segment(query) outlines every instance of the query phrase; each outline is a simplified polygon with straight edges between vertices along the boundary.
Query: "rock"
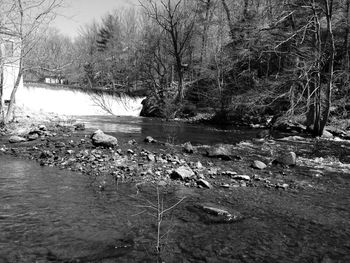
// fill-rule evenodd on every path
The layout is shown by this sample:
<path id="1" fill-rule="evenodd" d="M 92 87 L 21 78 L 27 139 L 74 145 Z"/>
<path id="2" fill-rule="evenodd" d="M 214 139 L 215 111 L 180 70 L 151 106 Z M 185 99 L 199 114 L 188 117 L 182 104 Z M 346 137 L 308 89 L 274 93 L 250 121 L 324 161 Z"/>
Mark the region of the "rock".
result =
<path id="1" fill-rule="evenodd" d="M 30 135 L 29 133 L 27 137 L 29 141 L 33 141 L 39 138 L 39 137 L 38 133 L 31 133 Z"/>
<path id="2" fill-rule="evenodd" d="M 218 168 L 211 167 L 210 169 L 209 167 L 208 174 L 209 175 L 213 176 L 214 174 L 214 176 L 218 174 Z"/>
<path id="3" fill-rule="evenodd" d="M 38 126 L 39 130 L 44 131 L 48 130 L 47 129 L 45 125 L 40 125 Z"/>
<path id="4" fill-rule="evenodd" d="M 324 130 L 322 136 L 320 137 L 325 138 L 333 138 L 333 134 L 326 130 Z"/>
<path id="5" fill-rule="evenodd" d="M 11 136 L 9 139 L 10 144 L 11 143 L 16 143 L 25 142 L 28 140 L 25 138 L 20 136 L 14 135 L 15 136 Z"/>
<path id="6" fill-rule="evenodd" d="M 230 171 L 225 171 L 221 174 L 232 177 L 238 174 L 236 173 L 238 172 Z"/>
<path id="7" fill-rule="evenodd" d="M 194 151 L 194 149 L 191 143 L 190 142 L 186 142 L 183 146 L 183 148 L 184 152 L 189 153 L 193 153 Z"/>
<path id="8" fill-rule="evenodd" d="M 72 126 L 76 129 L 74 130 L 81 131 L 85 130 L 85 124 L 83 123 L 77 123 Z"/>
<path id="9" fill-rule="evenodd" d="M 216 206 L 216 205 L 209 203 L 207 204 L 202 204 L 196 205 L 197 208 L 210 215 L 208 218 L 210 221 L 219 223 L 222 222 L 226 222 L 228 223 L 236 221 L 242 218 L 242 215 L 237 211 L 230 212 L 225 208 Z M 216 217 L 211 217 L 214 216 Z"/>
<path id="10" fill-rule="evenodd" d="M 203 179 L 199 179 L 197 182 L 197 185 L 200 186 L 210 189 L 212 188 L 212 185 L 207 181 Z"/>
<path id="11" fill-rule="evenodd" d="M 343 137 L 344 139 L 349 140 L 350 140 L 350 131 L 347 131 L 345 135 Z"/>
<path id="12" fill-rule="evenodd" d="M 245 182 L 241 182 L 240 185 L 240 187 L 247 187 L 247 184 Z"/>
<path id="13" fill-rule="evenodd" d="M 326 131 L 331 133 L 334 136 L 342 137 L 346 136 L 347 132 L 346 134 L 346 131 L 343 130 L 332 126 L 329 126 L 325 127 L 325 129 Z"/>
<path id="14" fill-rule="evenodd" d="M 164 164 L 168 163 L 168 161 L 164 159 L 160 156 L 156 156 L 155 159 L 157 163 L 163 163 Z"/>
<path id="15" fill-rule="evenodd" d="M 136 140 L 134 139 L 130 140 L 128 142 L 129 145 L 133 145 L 137 144 Z"/>
<path id="16" fill-rule="evenodd" d="M 201 162 L 199 161 L 197 162 L 196 162 L 194 166 L 195 168 L 200 170 L 203 169 L 204 169 L 204 168 Z"/>
<path id="17" fill-rule="evenodd" d="M 255 160 L 252 165 L 253 168 L 257 169 L 262 170 L 267 168 L 267 165 L 264 163 L 258 160 Z"/>
<path id="18" fill-rule="evenodd" d="M 251 180 L 250 176 L 246 175 L 237 175 L 233 176 L 233 179 L 238 180 L 250 181 Z"/>
<path id="19" fill-rule="evenodd" d="M 276 162 L 285 165 L 289 166 L 293 166 L 296 165 L 296 154 L 293 152 L 288 152 L 280 155 L 274 162 Z"/>
<path id="20" fill-rule="evenodd" d="M 236 156 L 233 156 L 232 151 L 232 145 L 220 144 L 209 148 L 206 153 L 208 157 L 215 158 L 220 158 L 224 160 L 231 160 L 234 158 L 236 158 Z"/>
<path id="21" fill-rule="evenodd" d="M 172 180 L 173 179 L 179 179 L 184 180 L 191 179 L 196 174 L 193 171 L 193 170 L 186 166 L 181 166 L 172 172 L 170 176 Z"/>
<path id="22" fill-rule="evenodd" d="M 110 147 L 114 147 L 118 145 L 118 139 L 113 136 L 105 134 L 100 130 L 96 130 L 91 136 L 92 144 L 95 146 Z"/>
<path id="23" fill-rule="evenodd" d="M 128 149 L 127 152 L 127 154 L 134 155 L 134 151 L 130 149 Z"/>
<path id="24" fill-rule="evenodd" d="M 144 142 L 149 143 L 154 143 L 157 141 L 150 136 L 147 136 L 144 140 Z"/>
<path id="25" fill-rule="evenodd" d="M 72 155 L 74 152 L 74 150 L 67 150 L 67 154 Z"/>
<path id="26" fill-rule="evenodd" d="M 148 161 L 155 162 L 156 158 L 155 160 L 155 155 L 153 154 L 148 154 L 147 157 Z"/>
<path id="27" fill-rule="evenodd" d="M 304 138 L 300 136 L 287 136 L 289 137 L 285 137 L 278 140 L 289 141 L 305 141 L 305 138 Z"/>
<path id="28" fill-rule="evenodd" d="M 45 150 L 46 151 L 42 151 L 39 157 L 40 158 L 44 159 L 53 157 L 54 156 L 52 152 Z"/>
<path id="29" fill-rule="evenodd" d="M 56 148 L 62 148 L 66 147 L 65 143 L 63 142 L 57 142 L 55 145 Z"/>

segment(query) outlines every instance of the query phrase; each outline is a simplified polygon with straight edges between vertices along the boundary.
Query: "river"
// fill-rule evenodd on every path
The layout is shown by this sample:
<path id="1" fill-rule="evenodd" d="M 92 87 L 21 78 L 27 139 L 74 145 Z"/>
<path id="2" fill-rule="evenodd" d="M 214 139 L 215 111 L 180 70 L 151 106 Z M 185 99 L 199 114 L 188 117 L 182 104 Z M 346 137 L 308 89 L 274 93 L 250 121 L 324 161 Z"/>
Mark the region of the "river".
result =
<path id="1" fill-rule="evenodd" d="M 95 129 L 100 129 L 107 133 L 118 137 L 121 136 L 127 136 L 134 139 L 142 139 L 147 136 L 151 136 L 155 139 L 178 144 L 189 141 L 195 145 L 201 144 L 204 145 L 210 145 L 218 143 L 237 143 L 242 140 L 247 140 L 255 137 L 258 130 L 245 127 L 225 126 L 195 124 L 173 121 L 162 121 L 161 119 L 126 116 L 76 116 L 76 121 L 85 123 L 89 132 Z"/>
<path id="2" fill-rule="evenodd" d="M 42 167 L 35 163 L 11 158 L 0 154 L 0 262 L 138 262 L 158 262 L 155 254 L 156 230 L 155 213 L 146 207 L 151 202 L 157 202 L 156 189 L 150 186 L 111 183 L 109 188 L 102 192 L 91 186 L 92 179 L 79 174 L 54 168 Z M 252 188 L 238 188 L 233 191 L 221 190 L 213 192 L 179 186 L 161 191 L 164 207 L 169 207 L 182 197 L 187 197 L 184 201 L 172 210 L 164 219 L 161 230 L 165 236 L 163 240 L 164 245 L 159 262 L 343 262 L 350 262 L 350 252 L 349 193 L 345 191 L 335 192 L 302 191 L 298 193 L 263 190 Z M 244 215 L 243 219 L 230 224 L 212 221 L 204 214 L 194 208 L 196 204 L 209 201 L 229 208 Z"/>
<path id="3" fill-rule="evenodd" d="M 338 175 L 336 188 L 307 188 L 296 191 L 287 191 L 250 187 L 234 188 L 230 190 L 219 188 L 212 190 L 189 188 L 180 185 L 159 190 L 165 208 L 170 207 L 185 196 L 185 200 L 167 214 L 161 225 L 162 244 L 161 257 L 156 257 L 155 246 L 157 238 L 156 213 L 148 207 L 150 202 L 157 203 L 157 192 L 155 187 L 131 184 L 125 184 L 109 181 L 105 191 L 99 191 L 94 185 L 94 178 L 65 170 L 49 167 L 42 167 L 36 163 L 7 156 L 0 154 L 0 263 L 55 262 L 232 262 L 350 262 L 350 207 L 349 178 L 344 175 Z M 88 135 L 92 130 L 99 128 L 118 137 L 140 140 L 149 135 L 156 139 L 178 143 L 190 141 L 194 144 L 235 143 L 253 137 L 257 130 L 240 128 L 207 126 L 157 120 L 137 117 L 93 116 L 76 116 L 75 118 L 86 123 Z M 230 224 L 213 220 L 207 214 L 196 209 L 197 204 L 208 202 L 242 214 L 242 220 Z"/>

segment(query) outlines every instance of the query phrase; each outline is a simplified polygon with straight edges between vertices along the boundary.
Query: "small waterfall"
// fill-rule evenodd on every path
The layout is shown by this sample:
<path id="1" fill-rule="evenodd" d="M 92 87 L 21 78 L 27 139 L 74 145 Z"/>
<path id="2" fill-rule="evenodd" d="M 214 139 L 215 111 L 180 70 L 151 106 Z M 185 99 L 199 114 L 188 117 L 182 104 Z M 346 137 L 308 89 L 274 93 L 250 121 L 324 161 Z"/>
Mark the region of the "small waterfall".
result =
<path id="1" fill-rule="evenodd" d="M 18 89 L 16 96 L 16 105 L 25 110 L 52 113 L 60 115 L 107 115 L 130 116 L 139 116 L 142 106 L 141 102 L 144 99 L 140 97 L 135 98 L 125 95 L 120 96 L 103 93 L 90 93 L 79 90 L 69 89 L 64 87 L 41 84 L 24 84 L 23 88 Z"/>

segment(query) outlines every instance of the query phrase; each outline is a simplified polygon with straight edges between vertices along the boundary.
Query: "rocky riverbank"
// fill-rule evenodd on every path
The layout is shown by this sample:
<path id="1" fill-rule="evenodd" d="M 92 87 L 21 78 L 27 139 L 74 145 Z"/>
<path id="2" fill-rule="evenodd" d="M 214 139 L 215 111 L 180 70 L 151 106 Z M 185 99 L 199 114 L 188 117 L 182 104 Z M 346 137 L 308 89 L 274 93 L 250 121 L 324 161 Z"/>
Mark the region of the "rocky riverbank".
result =
<path id="1" fill-rule="evenodd" d="M 277 190 L 297 191 L 301 188 L 332 187 L 336 184 L 340 186 L 344 183 L 342 179 L 336 180 L 350 173 L 350 145 L 348 141 L 340 139 L 317 139 L 292 136 L 277 140 L 264 138 L 241 142 L 235 145 L 222 144 L 211 146 L 206 145 L 192 146 L 190 142 L 180 145 L 176 145 L 154 140 L 151 136 L 137 140 L 127 140 L 123 138 L 115 138 L 100 131 L 86 131 L 84 125 L 70 121 L 50 121 L 40 124 L 36 122 L 20 123 L 2 131 L 2 135 L 0 151 L 5 154 L 37 161 L 43 166 L 53 166 L 79 172 L 95 177 L 95 185 L 101 190 L 105 190 L 111 177 L 116 182 L 143 182 L 157 183 L 164 186 L 178 184 L 182 184 L 189 187 L 231 189 L 241 187 L 262 187 Z M 337 173 L 336 179 L 331 177 Z"/>

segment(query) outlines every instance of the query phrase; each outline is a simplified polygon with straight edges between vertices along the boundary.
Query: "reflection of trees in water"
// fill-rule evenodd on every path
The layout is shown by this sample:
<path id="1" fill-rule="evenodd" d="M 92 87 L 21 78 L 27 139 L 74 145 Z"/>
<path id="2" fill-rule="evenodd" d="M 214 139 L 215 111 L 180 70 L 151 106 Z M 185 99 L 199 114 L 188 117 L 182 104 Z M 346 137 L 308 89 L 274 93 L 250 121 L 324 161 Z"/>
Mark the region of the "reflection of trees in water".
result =
<path id="1" fill-rule="evenodd" d="M 166 141 L 170 143 L 174 143 L 178 140 L 180 135 L 186 132 L 185 129 L 184 125 L 181 124 L 183 123 L 164 123 L 162 126 L 162 131 L 166 138 Z"/>

